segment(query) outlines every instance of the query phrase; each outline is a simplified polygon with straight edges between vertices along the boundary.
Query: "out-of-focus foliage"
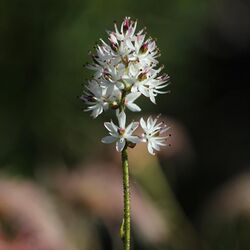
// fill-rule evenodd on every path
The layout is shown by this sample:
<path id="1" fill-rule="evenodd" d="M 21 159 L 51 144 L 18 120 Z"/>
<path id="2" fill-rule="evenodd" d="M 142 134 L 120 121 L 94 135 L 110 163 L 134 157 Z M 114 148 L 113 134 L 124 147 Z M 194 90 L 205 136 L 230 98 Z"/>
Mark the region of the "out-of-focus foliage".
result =
<path id="1" fill-rule="evenodd" d="M 162 113 L 171 125 L 171 146 L 166 148 L 159 156 L 159 163 L 138 146 L 131 153 L 131 168 L 135 201 L 133 243 L 136 249 L 201 249 L 200 244 L 206 249 L 249 249 L 249 199 L 244 199 L 244 206 L 237 206 L 242 195 L 249 196 L 249 187 L 239 175 L 248 176 L 250 139 L 249 99 L 250 3 L 246 0 L 200 1 L 196 0 L 124 1 L 107 0 L 64 0 L 58 1 L 0 0 L 0 145 L 1 188 L 0 193 L 0 249 L 36 250 L 29 240 L 39 242 L 39 237 L 50 243 L 53 248 L 69 245 L 68 249 L 119 249 L 120 240 L 116 233 L 119 228 L 120 208 L 118 191 L 120 158 L 113 148 L 101 145 L 100 139 L 104 134 L 103 121 L 109 119 L 109 114 L 92 121 L 88 114 L 82 112 L 83 105 L 77 97 L 82 92 L 82 86 L 91 73 L 82 67 L 88 60 L 88 52 L 99 38 L 106 38 L 105 29 L 112 29 L 114 20 L 120 22 L 125 15 L 137 18 L 140 28 L 147 26 L 149 35 L 156 37 L 162 55 L 160 60 L 171 77 L 171 94 L 159 97 L 157 106 L 152 107 L 147 101 L 139 103 L 145 113 Z M 45 227 L 53 228 L 57 233 L 49 240 L 45 234 L 33 233 Z M 31 202 L 46 204 L 35 215 L 29 215 L 29 209 L 37 210 Z M 241 192 L 237 192 L 226 184 L 229 179 L 240 187 Z M 222 216 L 221 211 L 237 211 L 230 217 Z M 29 223 L 23 223 L 22 218 L 27 216 Z"/>

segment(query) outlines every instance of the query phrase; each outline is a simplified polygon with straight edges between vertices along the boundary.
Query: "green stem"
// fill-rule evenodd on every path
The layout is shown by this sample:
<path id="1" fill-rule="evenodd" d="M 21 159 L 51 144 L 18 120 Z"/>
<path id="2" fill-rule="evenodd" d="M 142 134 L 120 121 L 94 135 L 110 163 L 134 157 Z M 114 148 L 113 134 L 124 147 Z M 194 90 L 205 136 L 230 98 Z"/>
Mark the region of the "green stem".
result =
<path id="1" fill-rule="evenodd" d="M 123 178 L 123 182 L 124 202 L 124 215 L 123 219 L 122 228 L 123 234 L 122 232 L 123 248 L 125 250 L 130 250 L 130 200 L 129 181 L 129 169 L 128 162 L 127 145 L 126 145 L 123 150 L 122 153 L 122 158 Z"/>

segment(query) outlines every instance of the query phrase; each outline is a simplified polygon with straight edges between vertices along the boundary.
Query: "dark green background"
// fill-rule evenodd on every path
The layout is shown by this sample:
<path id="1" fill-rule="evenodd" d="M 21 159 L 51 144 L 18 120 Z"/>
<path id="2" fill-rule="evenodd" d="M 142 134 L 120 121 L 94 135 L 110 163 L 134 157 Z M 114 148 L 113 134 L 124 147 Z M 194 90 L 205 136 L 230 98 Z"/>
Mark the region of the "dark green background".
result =
<path id="1" fill-rule="evenodd" d="M 137 17 L 140 28 L 147 26 L 147 30 L 150 35 L 157 38 L 157 42 L 162 54 L 160 62 L 165 65 L 165 70 L 171 77 L 171 94 L 159 97 L 157 107 L 147 102 L 141 104 L 146 113 L 152 112 L 161 113 L 176 119 L 182 123 L 190 134 L 196 157 L 191 163 L 179 162 L 186 169 L 184 174 L 177 172 L 179 168 L 168 170 L 175 176 L 173 188 L 183 209 L 199 232 L 199 224 L 196 219 L 201 203 L 218 187 L 228 180 L 249 168 L 250 158 L 250 121 L 249 117 L 250 97 L 249 92 L 250 26 L 250 5 L 248 0 L 223 0 L 219 1 L 191 0 L 140 1 L 68 0 L 54 1 L 0 0 L 0 64 L 1 68 L 0 83 L 0 166 L 2 172 L 33 178 L 37 169 L 43 164 L 53 164 L 63 161 L 70 170 L 92 152 L 95 145 L 99 144 L 101 136 L 105 133 L 102 123 L 109 118 L 109 113 L 93 121 L 88 114 L 82 112 L 83 105 L 76 96 L 81 95 L 85 80 L 90 74 L 83 66 L 88 60 L 88 51 L 93 49 L 94 43 L 100 38 L 106 39 L 105 29 L 112 29 L 114 19 L 120 23 L 125 16 Z M 224 249 L 219 247 L 212 249 Z M 237 249 L 228 247 L 226 249 Z"/>

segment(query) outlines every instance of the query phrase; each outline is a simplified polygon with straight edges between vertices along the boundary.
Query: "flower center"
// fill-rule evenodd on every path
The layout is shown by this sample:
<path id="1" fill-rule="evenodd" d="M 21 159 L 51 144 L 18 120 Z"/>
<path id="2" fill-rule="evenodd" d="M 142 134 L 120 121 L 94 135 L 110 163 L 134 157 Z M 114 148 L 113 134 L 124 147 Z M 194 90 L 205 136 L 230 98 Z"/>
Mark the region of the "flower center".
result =
<path id="1" fill-rule="evenodd" d="M 123 128 L 119 128 L 118 131 L 119 135 L 122 135 L 120 136 L 124 135 L 125 131 L 125 129 Z"/>
<path id="2" fill-rule="evenodd" d="M 140 73 L 138 76 L 138 80 L 140 81 L 144 81 L 143 80 L 147 79 L 147 75 L 146 72 L 142 72 L 144 73 Z"/>

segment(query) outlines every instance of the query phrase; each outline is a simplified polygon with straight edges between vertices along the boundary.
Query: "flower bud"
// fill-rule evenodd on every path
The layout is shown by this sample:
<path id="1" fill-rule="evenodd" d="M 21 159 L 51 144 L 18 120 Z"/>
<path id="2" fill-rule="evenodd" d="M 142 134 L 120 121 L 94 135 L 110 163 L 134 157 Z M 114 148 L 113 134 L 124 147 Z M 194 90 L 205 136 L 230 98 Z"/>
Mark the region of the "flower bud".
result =
<path id="1" fill-rule="evenodd" d="M 110 103 L 110 108 L 113 109 L 117 109 L 119 106 L 117 102 L 118 101 L 114 101 Z"/>
<path id="2" fill-rule="evenodd" d="M 139 51 L 139 53 L 143 54 L 147 52 L 148 50 L 148 43 L 144 43 L 141 47 Z"/>
<path id="3" fill-rule="evenodd" d="M 129 19 L 131 18 L 126 18 L 123 23 L 123 32 L 126 32 L 129 28 L 132 23 L 133 22 Z"/>

